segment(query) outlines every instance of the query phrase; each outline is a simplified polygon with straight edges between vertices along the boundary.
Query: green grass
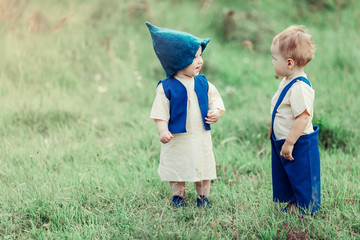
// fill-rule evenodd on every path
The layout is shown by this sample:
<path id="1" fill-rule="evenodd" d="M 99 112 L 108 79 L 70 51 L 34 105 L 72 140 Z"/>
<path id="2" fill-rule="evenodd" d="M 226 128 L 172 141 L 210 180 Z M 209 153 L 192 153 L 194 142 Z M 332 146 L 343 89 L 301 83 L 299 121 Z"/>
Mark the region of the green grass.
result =
<path id="1" fill-rule="evenodd" d="M 219 239 L 287 239 L 358 239 L 360 234 L 360 162 L 358 149 L 360 145 L 359 118 L 360 63 L 359 20 L 359 1 L 334 1 L 330 0 L 284 1 L 267 0 L 251 1 L 114 1 L 32 1 L 0 1 L 0 52 L 2 59 L 0 66 L 0 185 L 0 239 Z M 188 206 L 184 209 L 170 208 L 171 193 L 167 182 L 161 182 L 157 173 L 160 145 L 154 123 L 148 118 L 157 81 L 165 76 L 152 48 L 150 35 L 144 23 L 147 19 L 157 25 L 187 31 L 199 37 L 210 37 L 211 41 L 204 55 L 205 66 L 203 70 L 209 80 L 216 85 L 224 100 L 227 110 L 212 131 L 218 178 L 212 185 L 210 210 L 197 209 L 195 203 L 196 192 L 192 184 L 187 185 Z M 321 126 L 320 136 L 322 179 L 322 211 L 313 218 L 300 219 L 295 215 L 279 213 L 282 206 L 272 202 L 270 148 L 267 136 L 270 119 L 270 100 L 280 83 L 274 77 L 269 49 L 273 36 L 291 24 L 304 24 L 310 29 L 317 47 L 316 58 L 305 68 L 316 92 L 314 124 Z M 234 27 L 226 27 L 225 15 L 230 10 L 234 11 Z M 241 43 L 248 39 L 255 45 L 252 51 Z M 227 37 L 224 30 L 231 32 Z"/>

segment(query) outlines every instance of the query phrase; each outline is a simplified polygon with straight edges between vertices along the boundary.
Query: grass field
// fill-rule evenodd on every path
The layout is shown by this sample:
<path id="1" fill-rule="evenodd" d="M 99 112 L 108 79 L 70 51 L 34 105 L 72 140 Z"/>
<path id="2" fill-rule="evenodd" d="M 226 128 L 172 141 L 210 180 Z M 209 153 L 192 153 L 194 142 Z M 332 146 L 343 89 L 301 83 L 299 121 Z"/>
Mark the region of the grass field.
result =
<path id="1" fill-rule="evenodd" d="M 259 239 L 360 239 L 360 233 L 360 119 L 360 67 L 360 1 L 331 0 L 281 1 L 272 0 L 238 1 L 187 0 L 175 1 L 146 0 L 130 1 L 125 0 L 81 1 L 0 0 L 0 135 L 0 239 Z M 149 32 L 144 23 L 147 19 L 155 25 L 186 31 L 200 37 L 210 37 L 211 41 L 204 55 L 205 66 L 202 71 L 221 93 L 227 110 L 212 131 L 218 178 L 212 185 L 211 210 L 197 209 L 195 203 L 196 193 L 193 185 L 187 185 L 188 207 L 174 210 L 170 205 L 171 193 L 167 182 L 161 182 L 157 173 L 160 146 L 154 122 L 148 119 L 157 81 L 164 78 L 164 73 L 153 51 Z M 314 124 L 321 126 L 320 140 L 322 184 L 322 210 L 316 217 L 300 219 L 295 215 L 279 213 L 282 206 L 272 202 L 270 144 L 266 138 L 270 121 L 270 101 L 279 84 L 271 64 L 270 44 L 273 36 L 291 24 L 303 24 L 310 30 L 317 46 L 316 57 L 305 69 L 316 92 Z"/>

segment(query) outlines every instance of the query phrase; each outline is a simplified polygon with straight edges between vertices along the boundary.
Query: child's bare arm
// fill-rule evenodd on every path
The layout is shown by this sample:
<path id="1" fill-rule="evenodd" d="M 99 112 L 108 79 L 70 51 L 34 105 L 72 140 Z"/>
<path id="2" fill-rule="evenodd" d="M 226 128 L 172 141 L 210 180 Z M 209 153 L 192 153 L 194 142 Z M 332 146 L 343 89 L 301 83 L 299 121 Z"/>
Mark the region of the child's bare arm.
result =
<path id="1" fill-rule="evenodd" d="M 292 155 L 292 150 L 293 152 L 294 145 L 298 139 L 302 134 L 309 120 L 309 114 L 306 109 L 303 113 L 296 117 L 296 119 L 291 129 L 289 134 L 286 139 L 285 142 L 282 147 L 280 154 L 283 157 L 288 160 L 293 161 L 294 159 Z"/>
<path id="2" fill-rule="evenodd" d="M 169 132 L 168 127 L 168 123 L 166 121 L 158 119 L 155 119 L 156 124 L 159 135 L 160 141 L 165 144 L 169 142 L 173 137 L 173 135 Z"/>

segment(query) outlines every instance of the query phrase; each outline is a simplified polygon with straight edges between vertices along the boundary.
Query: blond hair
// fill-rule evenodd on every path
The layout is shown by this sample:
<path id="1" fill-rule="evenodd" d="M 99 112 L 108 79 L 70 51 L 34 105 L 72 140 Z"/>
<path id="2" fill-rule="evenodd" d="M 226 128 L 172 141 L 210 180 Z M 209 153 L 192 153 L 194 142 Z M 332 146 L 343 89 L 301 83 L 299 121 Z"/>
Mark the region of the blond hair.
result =
<path id="1" fill-rule="evenodd" d="M 315 49 L 315 45 L 312 40 L 312 36 L 310 35 L 305 27 L 300 25 L 292 25 L 274 37 L 272 44 L 278 44 L 280 53 L 282 54 L 284 58 L 290 58 L 294 60 L 297 66 L 304 66 L 314 58 Z"/>

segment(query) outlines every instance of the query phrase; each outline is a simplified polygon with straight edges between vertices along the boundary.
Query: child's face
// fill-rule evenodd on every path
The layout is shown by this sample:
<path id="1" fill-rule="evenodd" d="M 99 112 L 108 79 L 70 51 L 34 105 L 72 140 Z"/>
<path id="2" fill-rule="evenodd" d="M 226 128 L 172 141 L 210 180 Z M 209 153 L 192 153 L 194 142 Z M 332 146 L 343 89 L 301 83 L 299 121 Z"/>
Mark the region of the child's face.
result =
<path id="1" fill-rule="evenodd" d="M 287 59 L 284 58 L 281 53 L 280 53 L 278 44 L 272 44 L 271 49 L 271 53 L 273 58 L 272 62 L 274 69 L 275 73 L 279 76 L 284 77 L 288 76 L 288 66 Z"/>
<path id="2" fill-rule="evenodd" d="M 184 69 L 183 69 L 177 72 L 185 75 L 188 77 L 193 77 L 198 75 L 201 69 L 204 62 L 203 63 L 202 54 L 202 47 L 200 46 L 196 54 L 192 64 L 191 64 Z"/>

